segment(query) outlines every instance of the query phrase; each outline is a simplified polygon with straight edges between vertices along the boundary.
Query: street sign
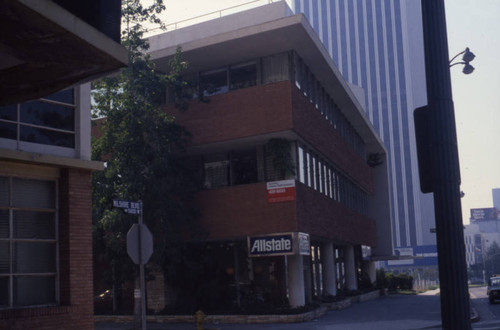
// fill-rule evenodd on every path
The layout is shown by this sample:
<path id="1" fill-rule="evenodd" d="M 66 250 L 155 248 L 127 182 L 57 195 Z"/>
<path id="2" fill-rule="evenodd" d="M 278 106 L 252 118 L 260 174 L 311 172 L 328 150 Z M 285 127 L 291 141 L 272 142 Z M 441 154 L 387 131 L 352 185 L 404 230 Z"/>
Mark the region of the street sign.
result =
<path id="1" fill-rule="evenodd" d="M 121 208 L 128 214 L 132 214 L 139 215 L 141 212 L 142 207 L 142 203 L 140 202 L 136 202 L 121 200 L 113 200 L 113 207 Z"/>
<path id="2" fill-rule="evenodd" d="M 152 254 L 153 250 L 153 238 L 151 233 L 145 224 L 133 224 L 128 233 L 127 234 L 127 252 L 130 257 L 135 264 L 146 264 Z"/>

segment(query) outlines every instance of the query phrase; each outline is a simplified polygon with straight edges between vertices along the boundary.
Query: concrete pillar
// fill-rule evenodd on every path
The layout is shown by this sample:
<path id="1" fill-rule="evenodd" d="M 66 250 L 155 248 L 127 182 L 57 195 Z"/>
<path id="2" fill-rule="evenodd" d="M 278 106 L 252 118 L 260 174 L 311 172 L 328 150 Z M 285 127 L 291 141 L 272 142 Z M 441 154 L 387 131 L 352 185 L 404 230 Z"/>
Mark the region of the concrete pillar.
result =
<path id="1" fill-rule="evenodd" d="M 357 279 L 355 261 L 354 251 L 354 247 L 351 245 L 344 247 L 344 260 L 345 268 L 346 284 L 347 290 L 357 290 Z"/>
<path id="2" fill-rule="evenodd" d="M 322 275 L 320 272 L 320 247 L 315 245 L 313 249 L 314 253 L 314 268 L 315 274 L 314 272 L 315 278 L 314 277 L 315 286 L 315 292 L 316 296 L 321 296 L 322 294 Z"/>
<path id="3" fill-rule="evenodd" d="M 313 298 L 313 279 L 312 260 L 312 256 L 303 256 L 304 281 L 305 283 L 305 295 L 306 303 L 311 303 Z"/>
<path id="4" fill-rule="evenodd" d="M 333 243 L 330 242 L 322 244 L 321 249 L 322 272 L 323 282 L 323 295 L 330 295 L 334 296 L 337 294 L 336 279 L 336 272 L 334 258 L 334 252 Z"/>
<path id="5" fill-rule="evenodd" d="M 376 267 L 375 262 L 371 261 L 365 261 L 363 264 L 365 273 L 367 274 L 369 278 L 371 283 L 374 284 L 376 280 Z"/>
<path id="6" fill-rule="evenodd" d="M 299 307 L 305 305 L 305 295 L 304 278 L 303 255 L 292 255 L 287 257 L 288 265 L 288 274 L 289 302 L 291 307 Z"/>

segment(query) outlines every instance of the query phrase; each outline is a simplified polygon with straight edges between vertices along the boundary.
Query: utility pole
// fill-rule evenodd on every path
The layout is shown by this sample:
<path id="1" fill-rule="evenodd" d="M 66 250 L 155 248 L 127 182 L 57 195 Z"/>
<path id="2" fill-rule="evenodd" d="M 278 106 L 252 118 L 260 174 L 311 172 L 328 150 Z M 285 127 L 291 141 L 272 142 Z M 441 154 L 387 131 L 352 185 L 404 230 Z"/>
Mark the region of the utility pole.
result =
<path id="1" fill-rule="evenodd" d="M 468 292 L 464 240 L 460 194 L 460 175 L 454 109 L 452 98 L 448 51 L 444 0 L 421 0 L 422 8 L 428 106 L 415 110 L 415 125 L 421 182 L 421 188 L 423 193 L 434 192 L 434 197 L 440 288 L 442 328 L 452 330 L 471 330 L 469 296 Z"/>

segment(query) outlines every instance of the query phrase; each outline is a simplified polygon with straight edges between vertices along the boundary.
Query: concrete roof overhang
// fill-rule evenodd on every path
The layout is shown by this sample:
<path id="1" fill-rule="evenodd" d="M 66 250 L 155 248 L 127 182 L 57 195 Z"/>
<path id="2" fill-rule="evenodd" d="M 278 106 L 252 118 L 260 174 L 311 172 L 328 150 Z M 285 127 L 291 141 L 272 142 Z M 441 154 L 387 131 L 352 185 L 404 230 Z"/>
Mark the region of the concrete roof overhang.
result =
<path id="1" fill-rule="evenodd" d="M 183 59 L 189 63 L 186 73 L 202 71 L 258 58 L 286 51 L 293 50 L 302 58 L 328 93 L 332 95 L 344 114 L 366 143 L 367 152 L 386 154 L 385 148 L 357 99 L 305 17 L 300 15 L 288 16 L 264 23 L 232 30 L 207 37 L 197 38 L 206 26 L 201 24 L 154 36 L 150 40 L 155 40 L 151 43 L 150 54 L 160 71 L 168 72 L 169 62 L 179 46 L 182 50 Z"/>
<path id="2" fill-rule="evenodd" d="M 100 75 L 117 69 L 126 65 L 128 56 L 125 48 L 82 20 L 51 1 L 45 0 L 5 0 L 0 2 L 0 105 L 16 103 L 41 97 L 81 82 L 88 81 Z"/>

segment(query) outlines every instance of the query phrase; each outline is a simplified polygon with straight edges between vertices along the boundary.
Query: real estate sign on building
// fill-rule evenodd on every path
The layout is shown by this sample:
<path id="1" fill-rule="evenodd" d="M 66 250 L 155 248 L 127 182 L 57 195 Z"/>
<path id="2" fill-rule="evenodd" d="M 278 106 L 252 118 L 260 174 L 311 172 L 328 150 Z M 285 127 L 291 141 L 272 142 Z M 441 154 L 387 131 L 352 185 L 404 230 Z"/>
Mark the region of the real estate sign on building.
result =
<path id="1" fill-rule="evenodd" d="M 291 201 L 295 200 L 295 180 L 286 180 L 267 182 L 267 191 L 268 203 L 275 203 L 282 202 Z"/>

